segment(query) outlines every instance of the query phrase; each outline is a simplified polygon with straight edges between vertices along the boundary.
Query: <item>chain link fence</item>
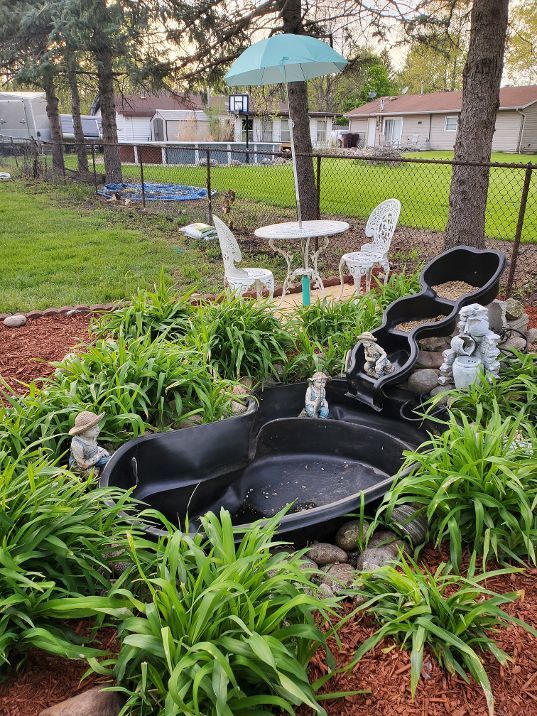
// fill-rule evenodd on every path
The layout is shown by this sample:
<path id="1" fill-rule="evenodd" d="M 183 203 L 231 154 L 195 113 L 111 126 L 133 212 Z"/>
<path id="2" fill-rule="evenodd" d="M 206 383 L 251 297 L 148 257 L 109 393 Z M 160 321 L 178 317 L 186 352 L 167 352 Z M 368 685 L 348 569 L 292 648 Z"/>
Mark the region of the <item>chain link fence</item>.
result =
<path id="1" fill-rule="evenodd" d="M 269 152 L 259 146 L 247 152 L 229 144 L 201 143 L 194 145 L 152 143 L 141 145 L 119 144 L 124 186 L 110 189 L 106 198 L 101 193 L 105 182 L 102 146 L 91 144 L 86 146 L 90 174 L 80 178 L 74 145 L 65 145 L 65 181 L 85 180 L 93 184 L 99 201 L 140 204 L 147 211 L 167 214 L 185 224 L 196 221 L 210 223 L 213 211 L 231 226 L 241 240 L 249 261 L 274 258 L 266 242 L 253 236 L 253 230 L 260 226 L 296 218 L 292 164 L 289 154 Z M 454 161 L 410 157 L 392 152 L 379 157 L 362 149 L 312 155 L 318 199 L 318 217 L 344 219 L 351 224 L 351 231 L 332 239 L 322 259 L 322 270 L 326 276 L 335 276 L 341 254 L 358 249 L 365 240 L 364 227 L 372 208 L 386 199 L 394 197 L 401 201 L 402 210 L 390 253 L 393 270 L 414 270 L 443 250 Z M 489 163 L 489 187 L 486 215 L 486 246 L 503 251 L 509 259 L 502 286 L 504 295 L 512 295 L 534 304 L 537 300 L 537 164 Z M 30 177 L 51 179 L 50 146 L 29 142 L 4 142 L 0 141 L 0 155 Z"/>

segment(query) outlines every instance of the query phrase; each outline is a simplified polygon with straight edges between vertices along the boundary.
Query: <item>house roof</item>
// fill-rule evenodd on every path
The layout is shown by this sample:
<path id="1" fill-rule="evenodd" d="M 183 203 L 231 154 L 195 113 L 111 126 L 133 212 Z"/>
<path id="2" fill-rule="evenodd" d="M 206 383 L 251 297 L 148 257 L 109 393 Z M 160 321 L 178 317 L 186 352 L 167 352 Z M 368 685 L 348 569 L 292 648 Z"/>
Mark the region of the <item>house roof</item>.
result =
<path id="1" fill-rule="evenodd" d="M 41 98 L 45 98 L 45 93 L 40 91 L 2 91 L 0 94 L 0 98 L 5 100 L 14 99 L 26 99 Z"/>
<path id="2" fill-rule="evenodd" d="M 452 92 L 438 92 L 423 94 L 379 98 L 365 104 L 344 115 L 349 118 L 373 116 L 380 114 L 387 115 L 421 114 L 455 112 L 460 112 L 462 105 L 462 92 L 457 90 Z M 537 102 L 537 85 L 516 87 L 504 87 L 500 89 L 500 110 L 515 109 L 521 109 Z"/>

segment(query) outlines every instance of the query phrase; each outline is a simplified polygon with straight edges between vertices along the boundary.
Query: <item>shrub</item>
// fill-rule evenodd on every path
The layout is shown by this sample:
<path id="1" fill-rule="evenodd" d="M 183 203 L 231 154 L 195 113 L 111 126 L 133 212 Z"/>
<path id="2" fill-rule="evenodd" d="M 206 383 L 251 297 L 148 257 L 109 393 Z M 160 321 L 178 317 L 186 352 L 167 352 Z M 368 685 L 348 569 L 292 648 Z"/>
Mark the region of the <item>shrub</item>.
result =
<path id="1" fill-rule="evenodd" d="M 429 536 L 437 547 L 444 540 L 449 540 L 452 564 L 458 569 L 464 544 L 483 557 L 483 565 L 493 555 L 497 560 L 536 561 L 534 545 L 537 538 L 537 460 L 535 453 L 537 442 L 534 429 L 519 418 L 502 418 L 496 405 L 491 417 L 484 422 L 478 407 L 476 421 L 472 422 L 464 415 L 456 416 L 451 414 L 444 433 L 433 436 L 416 451 L 407 453 L 401 471 L 412 468 L 408 475 L 396 479 L 377 515 L 377 520 L 390 521 L 393 509 L 398 505 L 415 504 L 428 521 Z"/>
<path id="2" fill-rule="evenodd" d="M 355 591 L 363 601 L 358 609 L 371 614 L 382 627 L 361 645 L 354 656 L 355 663 L 384 637 L 392 637 L 411 652 L 411 665 L 410 682 L 413 699 L 422 669 L 424 648 L 428 647 L 442 667 L 452 674 L 457 674 L 468 682 L 468 673 L 481 685 L 486 697 L 489 713 L 493 715 L 494 701 L 488 677 L 479 654 L 488 651 L 503 665 L 509 660 L 508 655 L 499 648 L 490 634 L 492 630 L 515 623 L 537 637 L 537 630 L 503 611 L 500 607 L 519 598 L 519 593 L 497 594 L 485 588 L 483 582 L 492 577 L 517 571 L 513 569 L 498 570 L 476 576 L 474 572 L 475 556 L 473 557 L 467 578 L 452 574 L 443 563 L 434 572 L 422 571 L 414 561 L 402 559 L 399 568 L 387 565 L 369 573 L 362 573 Z"/>
<path id="3" fill-rule="evenodd" d="M 156 714 L 269 714 L 275 707 L 292 715 L 294 706 L 305 703 L 316 713 L 323 714 L 307 676 L 308 663 L 319 646 L 326 648 L 326 635 L 321 632 L 314 618 L 316 612 L 326 617 L 333 612 L 334 600 L 323 600 L 305 593 L 304 588 L 314 589 L 307 572 L 301 568 L 300 555 L 271 554 L 274 535 L 281 514 L 263 523 L 253 524 L 236 546 L 229 512 L 222 510 L 219 518 L 209 512 L 202 520 L 205 537 L 174 532 L 161 546 L 154 573 L 149 575 L 140 565 L 139 576 L 148 589 L 148 601 L 139 600 L 126 590 L 119 591 L 130 603 L 130 614 L 118 625 L 121 649 L 114 667 L 114 676 L 129 698 L 121 714 L 131 713 L 136 708 Z"/>
<path id="4" fill-rule="evenodd" d="M 117 338 L 122 336 L 128 339 L 144 338 L 148 336 L 153 340 L 160 336 L 164 335 L 170 340 L 175 340 L 183 336 L 191 330 L 191 316 L 194 309 L 190 303 L 188 295 L 178 298 L 165 280 L 164 274 L 161 274 L 159 282 L 153 292 L 139 289 L 128 304 L 111 312 L 104 314 L 92 324 L 93 332 L 99 337 L 112 336 Z"/>
<path id="5" fill-rule="evenodd" d="M 272 305 L 266 301 L 249 301 L 239 297 L 225 296 L 221 302 L 203 304 L 194 320 L 194 329 L 191 343 L 204 353 L 206 359 L 221 377 L 231 380 L 246 376 L 251 377 L 258 381 L 278 376 L 277 364 L 283 364 L 286 359 L 286 351 L 293 346 L 293 338 Z"/>
<path id="6" fill-rule="evenodd" d="M 95 615 L 95 609 L 117 606 L 115 601 L 93 595 L 111 588 L 111 573 L 107 562 L 111 557 L 111 545 L 128 560 L 126 532 L 130 525 L 123 514 L 129 503 L 128 494 L 117 490 L 94 490 L 91 479 L 82 480 L 52 464 L 44 452 L 35 452 L 21 454 L 17 460 L 0 451 L 0 671 L 8 662 L 10 655 L 19 661 L 30 647 L 37 647 L 68 658 L 84 658 L 99 655 L 99 651 L 84 645 L 84 639 L 73 633 L 64 620 Z"/>
<path id="7" fill-rule="evenodd" d="M 176 427 L 180 421 L 193 414 L 199 414 L 204 421 L 210 422 L 231 415 L 232 384 L 215 376 L 199 352 L 170 343 L 161 338 L 151 342 L 150 338 L 127 341 L 122 336 L 117 340 L 100 340 L 87 348 L 85 353 L 73 356 L 63 363 L 57 364 L 57 374 L 44 380 L 42 390 L 32 385 L 27 396 L 17 397 L 6 395 L 10 405 L 0 409 L 0 444 L 10 443 L 16 451 L 25 444 L 38 442 L 58 452 L 67 448 L 68 438 L 67 433 L 77 412 L 87 410 L 105 414 L 101 439 L 115 446 L 148 430 L 163 430 Z"/>

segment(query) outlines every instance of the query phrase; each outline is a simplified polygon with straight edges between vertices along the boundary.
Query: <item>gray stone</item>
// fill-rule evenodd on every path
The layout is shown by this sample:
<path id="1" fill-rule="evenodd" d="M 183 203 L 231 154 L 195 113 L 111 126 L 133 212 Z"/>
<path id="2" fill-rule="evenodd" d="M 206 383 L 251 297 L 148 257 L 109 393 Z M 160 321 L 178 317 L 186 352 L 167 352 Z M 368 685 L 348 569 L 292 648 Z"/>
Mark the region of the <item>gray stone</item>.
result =
<path id="1" fill-rule="evenodd" d="M 361 524 L 360 520 L 353 520 L 345 523 L 338 529 L 335 537 L 335 541 L 338 547 L 339 547 L 347 552 L 352 551 L 357 549 L 359 545 L 360 535 L 362 540 L 364 539 L 369 526 L 365 521 Z"/>
<path id="2" fill-rule="evenodd" d="M 322 566 L 334 563 L 342 563 L 347 561 L 347 553 L 339 547 L 335 545 L 327 543 L 316 543 L 308 549 L 307 557 L 315 562 L 317 565 Z"/>
<path id="3" fill-rule="evenodd" d="M 186 428 L 202 424 L 203 422 L 203 416 L 197 413 L 188 417 L 183 420 L 178 424 L 178 428 Z"/>
<path id="4" fill-rule="evenodd" d="M 527 334 L 528 346 L 530 346 L 534 344 L 537 344 L 537 328 L 532 328 L 528 330 Z"/>
<path id="5" fill-rule="evenodd" d="M 323 598 L 332 598 L 335 596 L 334 593 L 329 585 L 325 583 L 321 583 L 318 588 L 317 595 L 318 597 Z"/>
<path id="6" fill-rule="evenodd" d="M 408 389 L 412 392 L 419 394 L 428 393 L 438 385 L 438 378 L 440 374 L 438 370 L 429 368 L 415 370 L 408 379 Z"/>
<path id="7" fill-rule="evenodd" d="M 405 544 L 394 532 L 386 530 L 380 530 L 375 532 L 369 540 L 366 548 L 381 548 L 388 549 L 392 552 L 394 556 L 398 555 L 400 550 L 405 550 Z"/>
<path id="8" fill-rule="evenodd" d="M 501 348 L 512 348 L 520 351 L 524 351 L 526 347 L 526 339 L 518 335 L 514 335 L 501 344 Z"/>
<path id="9" fill-rule="evenodd" d="M 508 298 L 505 304 L 505 314 L 508 321 L 512 321 L 518 319 L 524 315 L 524 307 L 522 303 L 516 299 L 512 298 Z"/>
<path id="10" fill-rule="evenodd" d="M 3 321 L 4 325 L 7 327 L 15 328 L 24 326 L 27 321 L 26 317 L 22 314 L 15 314 L 5 318 Z"/>
<path id="11" fill-rule="evenodd" d="M 382 547 L 369 547 L 362 552 L 358 560 L 357 569 L 363 571 L 373 571 L 387 564 L 394 562 L 394 555 L 392 550 Z"/>
<path id="12" fill-rule="evenodd" d="M 435 396 L 442 393 L 447 393 L 456 387 L 452 384 L 448 384 L 444 385 L 440 385 L 435 388 L 430 392 L 431 396 Z M 449 398 L 447 395 L 438 402 L 441 404 L 446 406 L 449 402 Z"/>
<path id="13" fill-rule="evenodd" d="M 427 351 L 437 351 L 441 352 L 446 349 L 450 348 L 450 341 L 449 337 L 441 337 L 433 336 L 419 340 L 419 345 L 422 350 Z"/>
<path id="14" fill-rule="evenodd" d="M 428 368 L 439 369 L 444 361 L 443 357 L 442 352 L 438 351 L 428 351 L 420 350 L 418 356 L 415 366 L 417 368 Z"/>
<path id="15" fill-rule="evenodd" d="M 489 325 L 490 329 L 496 333 L 499 333 L 506 324 L 506 319 L 505 312 L 506 302 L 496 299 L 487 306 L 488 311 Z"/>
<path id="16" fill-rule="evenodd" d="M 392 511 L 391 520 L 398 527 L 400 531 L 404 533 L 410 538 L 411 542 L 414 546 L 422 544 L 425 540 L 428 524 L 426 518 L 421 515 L 413 519 L 414 514 L 420 509 L 409 504 L 404 504 L 397 507 Z"/>
<path id="17" fill-rule="evenodd" d="M 321 583 L 328 585 L 333 593 L 338 596 L 346 589 L 352 585 L 355 577 L 355 570 L 350 564 L 344 563 L 340 563 L 338 564 L 332 564 L 324 566 L 321 570 L 325 572 Z"/>
<path id="18" fill-rule="evenodd" d="M 40 712 L 39 716 L 117 716 L 122 708 L 124 701 L 120 694 L 113 692 L 102 691 L 102 687 L 95 687 L 78 695 L 46 709 Z"/>
<path id="19" fill-rule="evenodd" d="M 523 314 L 522 316 L 514 320 L 508 320 L 506 324 L 507 327 L 525 333 L 527 332 L 529 324 L 529 318 L 527 314 Z"/>

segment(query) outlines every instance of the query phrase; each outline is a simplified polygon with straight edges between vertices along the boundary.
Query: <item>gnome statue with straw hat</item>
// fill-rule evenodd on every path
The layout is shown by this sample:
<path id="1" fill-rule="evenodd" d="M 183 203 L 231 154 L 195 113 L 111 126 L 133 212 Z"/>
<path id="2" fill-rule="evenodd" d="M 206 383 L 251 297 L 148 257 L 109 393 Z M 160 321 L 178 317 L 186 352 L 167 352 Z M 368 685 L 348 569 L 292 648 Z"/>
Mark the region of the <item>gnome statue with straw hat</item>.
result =
<path id="1" fill-rule="evenodd" d="M 378 345 L 376 337 L 371 333 L 367 331 L 358 336 L 358 341 L 361 341 L 364 349 L 364 355 L 365 361 L 364 366 L 364 370 L 367 375 L 373 378 L 379 378 L 393 371 L 393 367 L 387 356 L 386 352 L 382 347 Z"/>
<path id="2" fill-rule="evenodd" d="M 100 428 L 99 424 L 105 414 L 98 415 L 90 411 L 83 411 L 76 416 L 74 426 L 68 433 L 72 436 L 69 466 L 73 471 L 83 474 L 88 473 L 92 468 L 98 472 L 105 466 L 111 456 L 108 451 L 98 445 L 97 438 L 100 432 Z"/>

